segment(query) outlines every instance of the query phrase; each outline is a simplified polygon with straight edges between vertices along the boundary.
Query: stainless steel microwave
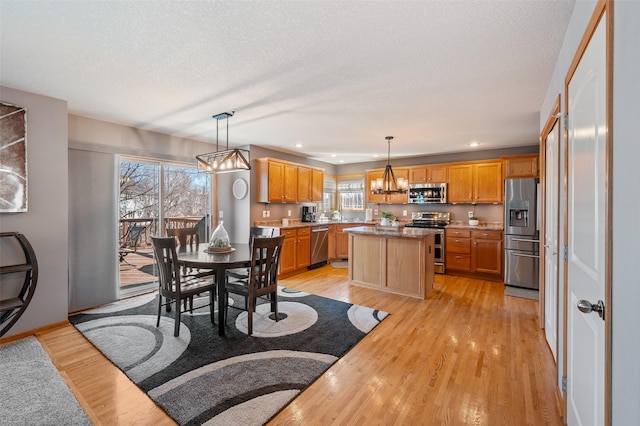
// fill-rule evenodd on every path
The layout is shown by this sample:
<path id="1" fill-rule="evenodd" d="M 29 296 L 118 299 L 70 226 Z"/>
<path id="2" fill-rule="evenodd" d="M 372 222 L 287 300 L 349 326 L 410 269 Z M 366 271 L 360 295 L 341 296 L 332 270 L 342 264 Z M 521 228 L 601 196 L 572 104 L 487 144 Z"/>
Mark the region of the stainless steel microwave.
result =
<path id="1" fill-rule="evenodd" d="M 420 184 L 409 184 L 409 203 L 421 204 L 446 203 L 447 201 L 447 183 L 422 183 Z"/>

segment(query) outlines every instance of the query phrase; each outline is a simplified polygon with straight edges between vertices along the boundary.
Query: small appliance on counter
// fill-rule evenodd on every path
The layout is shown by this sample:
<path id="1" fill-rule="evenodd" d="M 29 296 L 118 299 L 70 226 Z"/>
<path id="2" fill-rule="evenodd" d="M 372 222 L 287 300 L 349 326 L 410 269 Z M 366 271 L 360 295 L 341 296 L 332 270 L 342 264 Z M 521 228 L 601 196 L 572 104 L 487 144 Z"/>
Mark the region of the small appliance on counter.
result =
<path id="1" fill-rule="evenodd" d="M 317 207 L 315 206 L 302 206 L 301 209 L 301 214 L 302 222 L 316 222 L 316 217 Z"/>

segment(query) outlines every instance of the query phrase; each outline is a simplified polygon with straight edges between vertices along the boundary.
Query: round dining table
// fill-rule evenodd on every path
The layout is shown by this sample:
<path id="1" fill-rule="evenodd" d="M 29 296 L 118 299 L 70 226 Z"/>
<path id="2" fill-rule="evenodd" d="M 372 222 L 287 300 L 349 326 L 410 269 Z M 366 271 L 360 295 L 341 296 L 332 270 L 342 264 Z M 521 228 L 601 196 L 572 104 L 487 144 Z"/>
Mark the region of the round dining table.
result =
<path id="1" fill-rule="evenodd" d="M 226 277 L 226 271 L 229 269 L 249 267 L 251 263 L 251 250 L 249 244 L 241 244 L 231 244 L 231 251 L 227 253 L 213 253 L 208 251 L 208 244 L 199 244 L 197 250 L 191 251 L 183 251 L 177 253 L 179 263 L 189 268 L 210 270 L 214 271 L 215 281 L 217 284 L 218 308 L 218 335 L 224 335 L 225 331 L 224 314 L 227 304 L 225 287 Z"/>

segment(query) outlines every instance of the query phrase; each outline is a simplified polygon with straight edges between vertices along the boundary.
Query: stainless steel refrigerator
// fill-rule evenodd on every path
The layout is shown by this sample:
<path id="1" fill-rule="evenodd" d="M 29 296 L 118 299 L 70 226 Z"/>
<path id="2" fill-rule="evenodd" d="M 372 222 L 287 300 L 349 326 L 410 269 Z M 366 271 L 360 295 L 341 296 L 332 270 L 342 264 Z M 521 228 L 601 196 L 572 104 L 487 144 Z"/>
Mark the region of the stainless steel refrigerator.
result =
<path id="1" fill-rule="evenodd" d="M 534 178 L 525 178 L 521 179 L 505 179 L 504 219 L 504 236 L 505 258 L 504 281 L 505 285 L 539 290 L 539 180 Z"/>

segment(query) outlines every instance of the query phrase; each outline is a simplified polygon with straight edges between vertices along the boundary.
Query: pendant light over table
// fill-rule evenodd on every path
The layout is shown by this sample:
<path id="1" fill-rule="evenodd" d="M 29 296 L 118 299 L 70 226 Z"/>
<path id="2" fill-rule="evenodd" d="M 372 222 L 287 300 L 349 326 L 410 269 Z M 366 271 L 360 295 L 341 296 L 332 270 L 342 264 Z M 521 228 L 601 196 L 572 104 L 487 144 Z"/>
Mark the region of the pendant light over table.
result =
<path id="1" fill-rule="evenodd" d="M 249 161 L 250 155 L 248 150 L 235 148 L 229 150 L 228 143 L 228 121 L 229 117 L 233 116 L 234 112 L 225 112 L 212 116 L 216 121 L 216 151 L 211 153 L 196 155 L 196 159 L 198 164 L 198 172 L 209 173 L 225 173 L 251 169 Z M 219 121 L 223 119 L 227 120 L 227 139 L 226 150 L 218 151 L 218 141 Z"/>

